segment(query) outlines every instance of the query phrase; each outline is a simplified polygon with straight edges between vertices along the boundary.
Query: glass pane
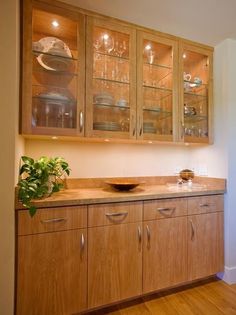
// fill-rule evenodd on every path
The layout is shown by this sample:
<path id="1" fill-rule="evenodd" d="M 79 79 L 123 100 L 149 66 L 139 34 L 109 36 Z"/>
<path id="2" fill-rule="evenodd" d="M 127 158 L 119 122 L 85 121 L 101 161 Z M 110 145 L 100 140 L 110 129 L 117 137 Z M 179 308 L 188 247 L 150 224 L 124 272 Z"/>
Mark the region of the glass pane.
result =
<path id="1" fill-rule="evenodd" d="M 208 94 L 209 72 L 209 65 L 208 56 L 198 53 L 190 51 L 184 51 L 183 57 L 184 71 L 183 75 L 184 95 L 184 130 L 185 136 L 196 137 L 208 137 Z"/>
<path id="2" fill-rule="evenodd" d="M 32 127 L 72 128 L 76 128 L 77 104 L 78 82 L 78 72 L 79 68 L 78 57 L 78 23 L 67 18 L 54 14 L 39 10 L 33 10 L 33 32 L 32 36 L 33 40 L 32 47 L 32 66 L 33 70 L 32 79 Z"/>
<path id="3" fill-rule="evenodd" d="M 129 76 L 130 72 L 129 49 L 129 35 L 114 31 L 109 30 L 99 27 L 95 27 L 93 34 L 93 115 L 93 130 L 120 132 L 129 132 L 130 128 L 130 87 Z"/>
<path id="4" fill-rule="evenodd" d="M 172 47 L 170 46 L 151 41 L 144 40 L 143 45 L 143 118 L 143 134 L 168 135 L 172 135 L 173 132 L 172 127 L 172 105 L 173 99 L 172 95 L 173 83 L 173 72 L 172 65 L 173 61 L 172 56 Z"/>

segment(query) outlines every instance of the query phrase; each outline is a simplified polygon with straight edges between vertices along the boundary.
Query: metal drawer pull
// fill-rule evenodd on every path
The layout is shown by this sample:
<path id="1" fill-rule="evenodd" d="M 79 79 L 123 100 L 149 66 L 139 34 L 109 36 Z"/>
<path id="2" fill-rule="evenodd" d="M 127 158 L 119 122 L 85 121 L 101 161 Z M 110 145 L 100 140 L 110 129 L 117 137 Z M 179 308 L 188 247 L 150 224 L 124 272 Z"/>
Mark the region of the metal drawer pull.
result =
<path id="1" fill-rule="evenodd" d="M 120 212 L 116 213 L 106 213 L 105 215 L 109 217 L 124 216 L 125 216 L 129 213 L 127 212 Z"/>
<path id="2" fill-rule="evenodd" d="M 172 211 L 172 212 L 177 208 L 175 207 L 160 207 L 162 208 L 157 208 L 157 211 Z"/>
<path id="3" fill-rule="evenodd" d="M 79 116 L 79 122 L 80 128 L 80 132 L 82 132 L 83 128 L 83 113 L 84 112 L 80 111 Z"/>
<path id="4" fill-rule="evenodd" d="M 55 218 L 51 219 L 41 220 L 41 223 L 53 223 L 67 221 L 67 218 Z"/>
<path id="5" fill-rule="evenodd" d="M 191 240 L 193 240 L 195 235 L 194 225 L 192 220 L 190 218 L 189 222 L 190 220 L 191 228 Z"/>
<path id="6" fill-rule="evenodd" d="M 136 130 L 136 128 L 133 128 L 133 136 L 135 136 Z"/>
<path id="7" fill-rule="evenodd" d="M 138 226 L 138 239 L 140 244 L 142 239 L 141 231 L 141 227 L 139 226 Z"/>
<path id="8" fill-rule="evenodd" d="M 199 205 L 201 207 L 209 207 L 210 205 L 211 204 L 204 203 Z"/>
<path id="9" fill-rule="evenodd" d="M 148 225 L 146 225 L 147 234 L 147 238 L 148 242 L 150 242 L 151 232 L 150 234 L 150 229 Z"/>
<path id="10" fill-rule="evenodd" d="M 83 251 L 85 246 L 85 241 L 83 233 L 81 235 L 81 251 Z"/>

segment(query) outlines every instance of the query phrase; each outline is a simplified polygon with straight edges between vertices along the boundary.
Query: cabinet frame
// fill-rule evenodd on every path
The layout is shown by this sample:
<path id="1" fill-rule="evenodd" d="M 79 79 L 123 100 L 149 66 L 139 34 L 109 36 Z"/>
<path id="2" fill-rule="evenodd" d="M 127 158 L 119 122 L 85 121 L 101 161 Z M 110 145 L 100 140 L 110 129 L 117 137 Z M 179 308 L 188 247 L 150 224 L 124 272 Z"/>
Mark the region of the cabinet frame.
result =
<path id="1" fill-rule="evenodd" d="M 22 90 L 21 99 L 21 117 L 20 132 L 24 135 L 72 136 L 77 136 L 84 137 L 84 126 L 80 125 L 81 118 L 80 116 L 82 112 L 84 116 L 85 106 L 84 94 L 85 84 L 85 16 L 77 11 L 66 9 L 66 10 L 59 6 L 55 6 L 47 2 L 43 2 L 34 0 L 24 0 L 22 3 L 22 26 L 21 24 L 22 40 L 21 46 L 22 52 L 21 86 Z M 78 95 L 76 101 L 77 105 L 76 128 L 71 128 L 39 127 L 32 127 L 32 98 L 33 94 L 32 89 L 32 83 L 33 67 L 32 63 L 33 59 L 32 45 L 33 31 L 33 9 L 39 10 L 60 15 L 73 20 L 78 23 L 79 31 L 77 28 L 77 42 L 79 54 L 77 65 L 79 65 L 77 72 L 78 77 L 77 86 Z"/>

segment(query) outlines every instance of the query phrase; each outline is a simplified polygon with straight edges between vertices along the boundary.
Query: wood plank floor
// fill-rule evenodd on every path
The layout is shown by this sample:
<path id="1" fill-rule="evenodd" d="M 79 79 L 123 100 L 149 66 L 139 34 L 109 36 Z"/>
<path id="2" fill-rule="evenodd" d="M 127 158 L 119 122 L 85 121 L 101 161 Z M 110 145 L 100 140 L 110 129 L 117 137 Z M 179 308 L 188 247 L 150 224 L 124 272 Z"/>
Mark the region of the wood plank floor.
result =
<path id="1" fill-rule="evenodd" d="M 228 285 L 223 281 L 216 279 L 209 279 L 195 284 L 193 284 L 180 288 L 169 290 L 141 298 L 118 305 L 88 313 L 91 315 L 101 315 L 105 314 L 120 315 L 223 315 L 236 315 L 236 285 Z"/>

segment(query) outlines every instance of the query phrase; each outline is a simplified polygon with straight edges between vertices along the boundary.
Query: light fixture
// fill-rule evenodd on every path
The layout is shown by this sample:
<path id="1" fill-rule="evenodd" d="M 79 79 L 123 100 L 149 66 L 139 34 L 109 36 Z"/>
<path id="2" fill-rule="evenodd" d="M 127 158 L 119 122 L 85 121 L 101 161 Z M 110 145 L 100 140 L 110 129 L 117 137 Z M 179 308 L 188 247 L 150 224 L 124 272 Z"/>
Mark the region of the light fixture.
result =
<path id="1" fill-rule="evenodd" d="M 152 48 L 150 44 L 148 44 L 145 46 L 145 50 L 150 50 Z"/>
<path id="2" fill-rule="evenodd" d="M 183 56 L 184 60 L 186 58 L 186 54 L 184 52 Z"/>
<path id="3" fill-rule="evenodd" d="M 51 24 L 53 25 L 53 27 L 57 28 L 59 25 L 58 21 L 54 20 L 53 20 Z"/>
<path id="4" fill-rule="evenodd" d="M 152 141 L 148 141 L 148 144 L 152 144 L 153 142 Z"/>
<path id="5" fill-rule="evenodd" d="M 109 142 L 111 140 L 107 139 L 104 139 L 105 142 Z"/>
<path id="6" fill-rule="evenodd" d="M 108 40 L 109 36 L 108 34 L 104 34 L 103 37 L 104 40 Z"/>
<path id="7" fill-rule="evenodd" d="M 53 141 L 54 140 L 57 140 L 59 138 L 56 136 L 52 136 Z"/>

